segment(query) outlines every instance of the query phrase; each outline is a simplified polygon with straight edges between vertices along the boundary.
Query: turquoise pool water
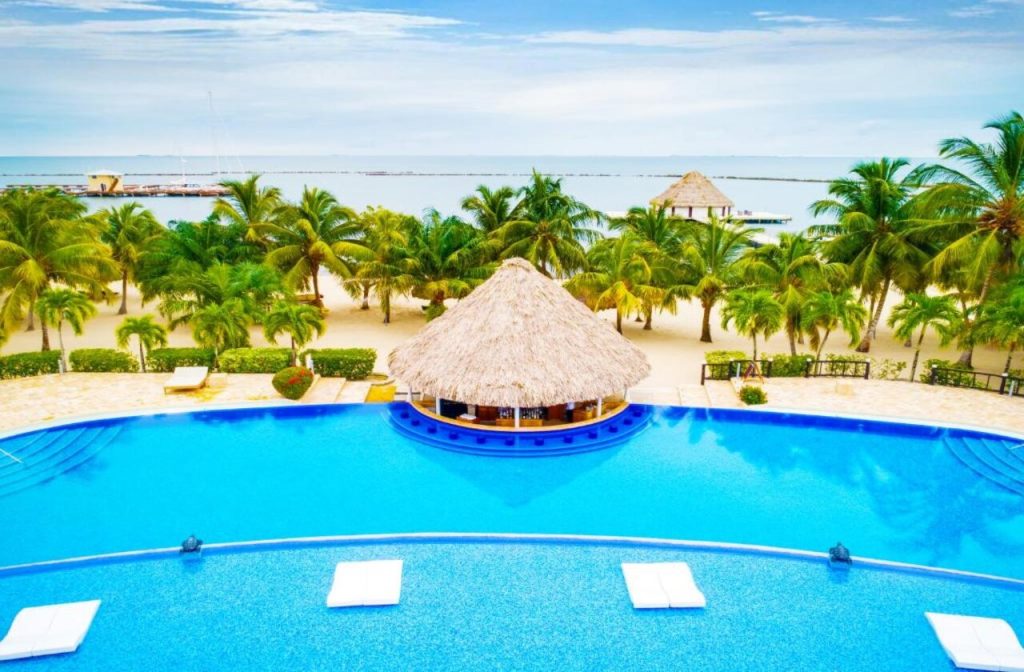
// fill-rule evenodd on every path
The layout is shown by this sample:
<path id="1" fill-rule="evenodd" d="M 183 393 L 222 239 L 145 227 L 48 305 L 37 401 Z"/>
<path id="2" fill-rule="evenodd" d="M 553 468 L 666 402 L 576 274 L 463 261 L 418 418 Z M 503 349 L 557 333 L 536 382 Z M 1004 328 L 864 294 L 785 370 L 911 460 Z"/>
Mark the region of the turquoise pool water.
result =
<path id="1" fill-rule="evenodd" d="M 757 413 L 655 408 L 648 427 L 611 448 L 577 455 L 521 459 L 460 454 L 416 441 L 393 429 L 386 406 L 308 407 L 295 406 L 106 420 L 2 440 L 0 447 L 29 461 L 31 454 L 87 446 L 80 465 L 47 481 L 19 490 L 18 466 L 8 463 L 0 473 L 0 565 L 144 548 L 173 546 L 193 532 L 208 542 L 365 533 L 442 531 L 605 534 L 736 542 L 823 551 L 840 539 L 858 555 L 1024 578 L 1024 498 L 1017 492 L 1011 441 L 963 431 Z"/>
<path id="2" fill-rule="evenodd" d="M 209 670 L 617 670 L 776 672 L 787 670 L 874 672 L 878 670 L 948 671 L 952 668 L 922 615 L 927 610 L 999 616 L 1024 633 L 1024 592 L 996 585 L 860 567 L 845 573 L 830 572 L 822 561 L 787 560 L 749 555 L 610 545 L 529 543 L 397 543 L 206 555 L 197 565 L 170 559 L 86 566 L 78 569 L 0 577 L 0 624 L 9 623 L 20 605 L 98 598 L 103 601 L 88 636 L 77 654 L 4 665 L 4 669 L 91 672 L 118 670 L 176 671 Z M 618 566 L 627 561 L 687 561 L 708 602 L 705 610 L 633 611 Z M 403 558 L 404 572 L 401 604 L 384 608 L 327 609 L 324 603 L 335 564 L 341 560 Z"/>

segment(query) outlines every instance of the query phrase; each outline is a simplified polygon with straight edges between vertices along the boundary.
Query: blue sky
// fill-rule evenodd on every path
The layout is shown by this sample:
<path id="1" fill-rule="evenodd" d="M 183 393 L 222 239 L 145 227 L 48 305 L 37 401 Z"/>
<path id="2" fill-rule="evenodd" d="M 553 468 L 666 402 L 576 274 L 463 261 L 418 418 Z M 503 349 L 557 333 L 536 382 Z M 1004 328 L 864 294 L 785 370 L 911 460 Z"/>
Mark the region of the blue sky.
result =
<path id="1" fill-rule="evenodd" d="M 210 154 L 215 147 L 225 154 L 337 154 L 790 155 L 931 155 L 939 138 L 977 133 L 982 122 L 1024 105 L 1024 0 L 933 0 L 929 2 L 674 1 L 590 2 L 568 0 L 484 2 L 467 0 L 368 0 L 355 4 L 333 0 L 0 0 L 0 154 Z"/>

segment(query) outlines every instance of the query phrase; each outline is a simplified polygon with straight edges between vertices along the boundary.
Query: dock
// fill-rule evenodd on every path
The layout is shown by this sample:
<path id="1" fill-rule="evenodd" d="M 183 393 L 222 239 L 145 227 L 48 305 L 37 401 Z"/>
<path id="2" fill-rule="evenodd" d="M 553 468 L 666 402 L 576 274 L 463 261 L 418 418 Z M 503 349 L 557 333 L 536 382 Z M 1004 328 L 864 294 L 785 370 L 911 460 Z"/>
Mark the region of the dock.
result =
<path id="1" fill-rule="evenodd" d="M 0 193 L 10 190 L 21 189 L 30 189 L 43 190 L 56 189 L 67 195 L 78 197 L 126 198 L 155 197 L 218 197 L 228 195 L 229 190 L 221 185 L 179 184 L 164 185 L 158 184 L 147 185 L 141 184 L 126 184 L 119 188 L 113 190 L 91 189 L 86 185 L 76 184 L 11 184 L 0 188 Z"/>

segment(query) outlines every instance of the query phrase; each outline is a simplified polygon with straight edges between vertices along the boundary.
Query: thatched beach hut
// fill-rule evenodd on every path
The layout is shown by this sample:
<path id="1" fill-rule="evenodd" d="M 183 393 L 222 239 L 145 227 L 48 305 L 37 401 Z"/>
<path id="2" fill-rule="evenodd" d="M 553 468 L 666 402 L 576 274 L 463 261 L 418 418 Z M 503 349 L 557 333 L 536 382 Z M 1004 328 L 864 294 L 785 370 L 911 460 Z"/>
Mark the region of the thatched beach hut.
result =
<path id="1" fill-rule="evenodd" d="M 671 214 L 698 221 L 707 222 L 712 214 L 723 219 L 730 217 L 735 204 L 725 195 L 704 175 L 695 170 L 687 173 L 660 195 L 650 201 L 655 205 L 667 205 Z"/>
<path id="2" fill-rule="evenodd" d="M 491 278 L 389 355 L 390 372 L 413 390 L 437 399 L 436 411 L 441 412 L 443 400 L 469 409 L 468 417 L 519 427 L 520 419 L 560 421 L 574 418 L 572 413 L 556 417 L 577 405 L 597 406 L 604 397 L 623 393 L 649 374 L 650 366 L 644 353 L 572 296 L 559 283 L 542 275 L 529 262 L 519 258 L 505 261 Z"/>

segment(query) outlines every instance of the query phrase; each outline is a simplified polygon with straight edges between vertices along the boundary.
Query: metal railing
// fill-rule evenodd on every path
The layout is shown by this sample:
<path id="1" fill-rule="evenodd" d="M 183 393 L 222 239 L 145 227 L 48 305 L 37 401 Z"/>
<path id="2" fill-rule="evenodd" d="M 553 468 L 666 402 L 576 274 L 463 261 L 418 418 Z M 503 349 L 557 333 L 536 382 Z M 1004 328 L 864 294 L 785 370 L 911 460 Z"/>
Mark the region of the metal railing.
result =
<path id="1" fill-rule="evenodd" d="M 765 378 L 779 377 L 804 378 L 820 377 L 869 378 L 871 366 L 870 361 L 858 360 L 818 360 L 807 358 L 800 369 L 795 369 L 792 360 L 787 361 L 761 360 L 757 362 L 757 371 Z M 728 362 L 702 364 L 700 384 L 704 385 L 707 380 L 725 380 L 746 375 L 754 364 L 754 360 L 732 360 Z"/>
<path id="2" fill-rule="evenodd" d="M 994 392 L 1003 395 L 1019 397 L 1024 397 L 1024 378 L 1006 373 L 983 372 L 964 369 L 932 366 L 929 377 L 929 383 L 935 385 L 968 388 Z"/>

